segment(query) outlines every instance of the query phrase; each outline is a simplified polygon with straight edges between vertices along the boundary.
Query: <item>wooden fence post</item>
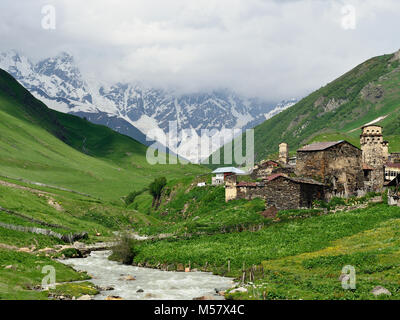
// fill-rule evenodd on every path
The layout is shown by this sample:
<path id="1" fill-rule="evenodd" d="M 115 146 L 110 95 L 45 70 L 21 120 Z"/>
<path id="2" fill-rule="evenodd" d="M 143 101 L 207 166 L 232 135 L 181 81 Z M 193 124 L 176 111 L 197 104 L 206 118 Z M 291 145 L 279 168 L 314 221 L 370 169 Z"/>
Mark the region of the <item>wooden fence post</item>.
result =
<path id="1" fill-rule="evenodd" d="M 245 264 L 243 261 L 242 274 L 242 281 L 243 285 L 245 282 L 246 272 L 245 268 Z"/>

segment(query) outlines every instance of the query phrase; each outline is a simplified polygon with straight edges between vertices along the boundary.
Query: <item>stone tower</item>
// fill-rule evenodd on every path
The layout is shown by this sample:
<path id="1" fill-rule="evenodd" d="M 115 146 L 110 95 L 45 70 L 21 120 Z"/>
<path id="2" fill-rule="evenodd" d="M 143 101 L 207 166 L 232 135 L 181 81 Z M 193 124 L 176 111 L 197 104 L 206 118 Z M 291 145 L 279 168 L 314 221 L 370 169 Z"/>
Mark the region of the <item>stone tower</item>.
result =
<path id="1" fill-rule="evenodd" d="M 237 176 L 234 174 L 232 174 L 225 177 L 225 201 L 227 202 L 231 200 L 233 200 L 237 198 L 237 187 L 236 189 L 237 183 Z"/>
<path id="2" fill-rule="evenodd" d="M 283 143 L 279 144 L 279 162 L 282 164 L 286 165 L 288 163 L 289 155 L 289 151 L 288 144 L 286 143 Z"/>
<path id="3" fill-rule="evenodd" d="M 362 161 L 366 164 L 374 169 L 371 173 L 370 186 L 374 191 L 379 191 L 383 188 L 384 180 L 384 165 L 387 160 L 388 154 L 388 143 L 383 140 L 382 127 L 377 125 L 369 125 L 362 127 L 362 133 L 360 136 L 360 141 L 362 153 Z"/>
<path id="4" fill-rule="evenodd" d="M 388 162 L 389 158 L 389 149 L 388 151 L 389 146 L 389 142 L 387 141 L 383 141 L 383 153 L 384 163 Z"/>

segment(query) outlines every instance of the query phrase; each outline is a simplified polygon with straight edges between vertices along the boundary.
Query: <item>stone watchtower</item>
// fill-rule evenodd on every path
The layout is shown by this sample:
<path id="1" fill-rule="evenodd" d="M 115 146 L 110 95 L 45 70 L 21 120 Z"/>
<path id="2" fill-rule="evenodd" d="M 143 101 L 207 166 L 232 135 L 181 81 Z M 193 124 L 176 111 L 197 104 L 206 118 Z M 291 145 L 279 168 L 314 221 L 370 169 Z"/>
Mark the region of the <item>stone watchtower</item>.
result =
<path id="1" fill-rule="evenodd" d="M 283 143 L 279 144 L 279 161 L 280 163 L 285 165 L 288 164 L 289 156 L 289 151 L 288 144 L 286 143 Z"/>
<path id="2" fill-rule="evenodd" d="M 237 183 L 237 178 L 236 174 L 232 174 L 225 177 L 225 201 L 227 202 L 231 200 L 233 200 L 237 198 L 237 187 L 236 189 Z"/>
<path id="3" fill-rule="evenodd" d="M 383 140 L 382 127 L 378 125 L 369 125 L 362 127 L 362 133 L 360 136 L 360 141 L 362 153 L 362 161 L 366 164 L 374 169 L 371 173 L 371 186 L 375 191 L 379 191 L 383 188 L 384 180 L 384 165 L 387 160 L 388 156 L 388 142 Z"/>

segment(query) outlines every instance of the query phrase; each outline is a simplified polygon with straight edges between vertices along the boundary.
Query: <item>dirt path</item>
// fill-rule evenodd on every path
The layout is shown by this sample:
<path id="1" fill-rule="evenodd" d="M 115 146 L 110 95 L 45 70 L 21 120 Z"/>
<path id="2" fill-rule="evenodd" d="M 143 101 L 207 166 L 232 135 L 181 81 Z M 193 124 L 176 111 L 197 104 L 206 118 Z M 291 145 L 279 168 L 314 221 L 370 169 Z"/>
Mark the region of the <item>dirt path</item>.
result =
<path id="1" fill-rule="evenodd" d="M 0 185 L 12 188 L 28 191 L 37 194 L 46 194 L 50 195 L 51 193 L 35 189 L 28 187 L 23 186 L 5 181 L 4 180 L 0 180 Z"/>
<path id="2" fill-rule="evenodd" d="M 63 211 L 63 207 L 50 196 L 55 194 L 53 194 L 45 191 L 35 189 L 28 187 L 23 186 L 12 183 L 2 180 L 0 180 L 0 185 L 5 186 L 11 188 L 18 189 L 30 192 L 36 194 L 40 197 L 45 197 L 48 201 L 47 203 L 52 207 L 58 211 Z"/>

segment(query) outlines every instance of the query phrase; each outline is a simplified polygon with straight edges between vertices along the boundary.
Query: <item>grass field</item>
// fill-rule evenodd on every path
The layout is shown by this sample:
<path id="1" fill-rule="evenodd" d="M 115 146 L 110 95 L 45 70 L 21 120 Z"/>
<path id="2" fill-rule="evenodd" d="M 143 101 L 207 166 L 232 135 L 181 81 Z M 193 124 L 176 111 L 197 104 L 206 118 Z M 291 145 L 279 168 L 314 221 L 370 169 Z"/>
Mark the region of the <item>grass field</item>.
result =
<path id="1" fill-rule="evenodd" d="M 251 291 L 239 298 L 262 298 L 265 290 L 268 299 L 331 299 L 346 298 L 350 299 L 373 298 L 369 291 L 376 285 L 382 285 L 392 291 L 392 298 L 398 298 L 400 266 L 398 240 L 400 221 L 400 208 L 388 206 L 384 204 L 374 204 L 365 209 L 284 221 L 270 225 L 260 231 L 223 234 L 208 236 L 195 236 L 189 239 L 156 241 L 140 246 L 139 254 L 135 258 L 135 262 L 155 265 L 159 263 L 174 264 L 180 263 L 202 269 L 207 264 L 209 269 L 218 274 L 226 274 L 239 278 L 242 274 L 243 263 L 246 269 L 253 265 L 264 265 L 265 277 L 256 281 L 258 287 L 252 297 Z M 342 267 L 347 264 L 353 264 L 359 272 L 360 287 L 354 292 L 344 292 L 338 279 L 341 273 Z M 228 259 L 230 263 L 231 271 L 227 272 Z"/>

